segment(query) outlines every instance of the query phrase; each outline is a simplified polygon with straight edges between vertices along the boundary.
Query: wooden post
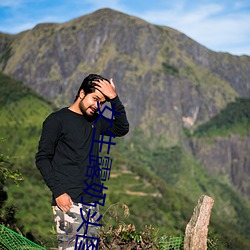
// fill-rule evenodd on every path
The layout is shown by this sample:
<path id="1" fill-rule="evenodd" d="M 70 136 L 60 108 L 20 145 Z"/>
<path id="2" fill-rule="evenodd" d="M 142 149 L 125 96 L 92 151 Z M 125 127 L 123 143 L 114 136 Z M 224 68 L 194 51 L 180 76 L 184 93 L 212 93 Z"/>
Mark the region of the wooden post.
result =
<path id="1" fill-rule="evenodd" d="M 195 208 L 192 216 L 189 222 L 186 227 L 184 242 L 184 250 L 206 250 L 207 248 L 207 242 L 208 228 L 210 217 L 211 212 L 214 202 L 214 201 L 211 197 L 204 195 L 203 195 L 198 199 L 198 204 Z"/>

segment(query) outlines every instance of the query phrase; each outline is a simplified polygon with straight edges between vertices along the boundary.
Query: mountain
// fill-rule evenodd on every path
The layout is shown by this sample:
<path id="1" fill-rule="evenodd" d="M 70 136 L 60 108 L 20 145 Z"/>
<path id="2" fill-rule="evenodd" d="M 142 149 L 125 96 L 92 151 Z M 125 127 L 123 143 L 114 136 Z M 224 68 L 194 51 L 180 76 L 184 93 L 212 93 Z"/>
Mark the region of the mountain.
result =
<path id="1" fill-rule="evenodd" d="M 0 79 L 2 83 L 7 75 L 19 80 L 14 88 L 8 89 L 8 83 L 0 93 L 8 100 L 20 88 L 28 91 L 45 102 L 49 101 L 59 108 L 72 102 L 82 79 L 90 73 L 99 73 L 108 78 L 113 78 L 120 96 L 126 108 L 132 131 L 118 146 L 114 156 L 117 165 L 111 182 L 109 204 L 120 201 L 123 196 L 134 212 L 132 218 L 138 226 L 147 221 L 175 233 L 182 231 L 200 194 L 205 193 L 215 197 L 215 216 L 212 220 L 213 231 L 217 233 L 232 246 L 242 243 L 241 249 L 247 249 L 249 228 L 247 221 L 249 205 L 246 197 L 250 197 L 249 184 L 249 127 L 248 122 L 250 90 L 250 56 L 234 56 L 227 53 L 214 53 L 178 31 L 167 27 L 152 25 L 140 19 L 109 9 L 103 9 L 62 24 L 49 23 L 37 25 L 34 29 L 14 35 L 0 34 L 0 70 L 6 75 Z M 41 111 L 38 104 L 34 105 L 39 112 L 28 110 L 37 102 L 33 100 L 22 106 L 23 102 L 3 105 L 1 111 L 2 116 L 0 132 L 10 137 L 10 155 L 24 155 L 17 158 L 17 166 L 22 169 L 30 180 L 30 166 L 35 167 L 31 157 L 34 153 L 39 135 L 41 123 L 53 106 Z M 37 196 L 40 185 L 33 187 L 41 177 L 33 170 L 34 177 L 29 183 L 27 193 L 34 189 Z M 150 219 L 146 220 L 147 215 L 143 213 L 144 220 L 140 220 L 141 211 L 152 211 L 156 208 L 151 204 L 157 204 L 157 211 L 150 214 Z M 227 124 L 227 117 L 231 121 L 235 116 L 239 122 L 234 126 L 223 128 L 222 124 Z M 11 187 L 12 193 L 17 193 L 16 197 L 25 195 L 17 188 Z M 245 119 L 239 120 L 236 113 L 242 109 Z M 17 116 L 19 106 L 31 115 L 22 112 Z M 20 116 L 20 121 L 12 122 L 12 118 Z M 138 185 L 131 181 L 132 176 L 138 181 Z M 27 226 L 34 224 L 34 215 Z M 7 106 L 16 111 L 11 116 L 10 111 Z M 29 207 L 29 203 L 24 201 L 24 208 Z M 26 124 L 27 117 L 34 117 Z M 215 126 L 209 129 L 212 121 Z M 20 91 L 20 101 L 22 95 L 27 96 Z M 19 123 L 12 127 L 12 123 Z M 236 107 L 232 113 L 232 107 Z"/>
<path id="2" fill-rule="evenodd" d="M 132 128 L 140 126 L 146 133 L 150 134 L 149 127 L 156 133 L 168 139 L 171 145 L 177 142 L 183 126 L 182 117 L 192 117 L 197 113 L 195 123 L 200 123 L 208 120 L 220 111 L 228 102 L 232 101 L 237 97 L 250 97 L 250 77 L 248 73 L 250 69 L 250 59 L 247 55 L 239 57 L 223 53 L 216 53 L 207 49 L 181 33 L 170 28 L 150 24 L 138 18 L 109 9 L 102 9 L 91 14 L 83 16 L 63 24 L 48 23 L 37 25 L 34 29 L 23 32 L 17 35 L 1 35 L 1 64 L 3 72 L 25 82 L 35 91 L 60 106 L 67 105 L 72 102 L 79 86 L 85 76 L 91 72 L 101 73 L 108 78 L 113 78 L 117 86 L 118 91 L 126 106 Z"/>
<path id="3" fill-rule="evenodd" d="M 250 98 L 250 56 L 233 56 L 227 53 L 216 53 L 207 49 L 181 33 L 171 28 L 153 25 L 138 18 L 109 9 L 102 9 L 91 14 L 83 16 L 63 24 L 47 23 L 38 25 L 33 29 L 14 35 L 0 34 L 0 65 L 3 72 L 24 82 L 35 91 L 60 107 L 67 105 L 72 102 L 82 79 L 88 74 L 94 72 L 114 79 L 119 94 L 125 105 L 132 130 L 138 127 L 144 131 L 145 136 L 152 138 L 151 144 L 173 146 L 181 140 L 183 132 L 183 127 L 194 128 L 210 119 L 220 112 L 228 103 L 232 102 L 238 97 Z M 229 179 L 234 178 L 229 174 Z"/>

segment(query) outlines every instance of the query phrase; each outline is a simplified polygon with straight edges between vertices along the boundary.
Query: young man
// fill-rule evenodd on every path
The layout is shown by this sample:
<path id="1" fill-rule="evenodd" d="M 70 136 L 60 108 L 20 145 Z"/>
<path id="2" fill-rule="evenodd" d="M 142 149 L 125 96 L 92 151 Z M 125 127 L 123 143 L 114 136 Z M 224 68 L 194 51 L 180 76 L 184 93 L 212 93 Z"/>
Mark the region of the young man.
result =
<path id="1" fill-rule="evenodd" d="M 44 122 L 42 132 L 36 157 L 36 164 L 46 183 L 52 192 L 52 204 L 56 225 L 59 250 L 68 250 L 75 249 L 76 235 L 83 235 L 93 237 L 97 237 L 99 228 L 100 228 L 98 219 L 100 218 L 98 202 L 101 198 L 100 193 L 102 193 L 100 176 L 96 174 L 89 175 L 88 171 L 89 159 L 94 156 L 98 157 L 99 147 L 98 140 L 103 131 L 105 135 L 122 136 L 126 134 L 129 130 L 129 125 L 127 119 L 125 110 L 115 90 L 114 83 L 98 75 L 92 74 L 84 79 L 79 89 L 73 105 L 62 109 L 49 115 Z M 98 109 L 108 100 L 114 110 L 114 119 L 112 120 L 98 116 Z M 83 216 L 89 218 L 91 223 L 84 225 Z M 88 229 L 86 234 L 86 225 Z"/>

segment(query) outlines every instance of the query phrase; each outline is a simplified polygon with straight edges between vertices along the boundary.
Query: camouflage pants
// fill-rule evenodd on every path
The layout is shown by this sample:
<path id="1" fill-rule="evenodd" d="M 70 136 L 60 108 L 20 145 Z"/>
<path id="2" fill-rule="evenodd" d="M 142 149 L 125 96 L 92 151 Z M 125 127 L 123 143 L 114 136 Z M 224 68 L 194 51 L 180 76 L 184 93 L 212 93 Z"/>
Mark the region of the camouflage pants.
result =
<path id="1" fill-rule="evenodd" d="M 84 205 L 80 203 L 75 203 L 71 206 L 70 210 L 64 213 L 56 206 L 52 207 L 56 224 L 57 236 L 59 250 L 72 250 L 76 249 L 78 250 L 93 249 L 98 249 L 99 246 L 95 247 L 98 242 L 98 235 L 101 225 L 99 220 L 101 216 L 100 217 L 99 210 L 99 205 L 95 205 L 97 207 Z M 92 205 L 95 203 L 91 203 Z"/>

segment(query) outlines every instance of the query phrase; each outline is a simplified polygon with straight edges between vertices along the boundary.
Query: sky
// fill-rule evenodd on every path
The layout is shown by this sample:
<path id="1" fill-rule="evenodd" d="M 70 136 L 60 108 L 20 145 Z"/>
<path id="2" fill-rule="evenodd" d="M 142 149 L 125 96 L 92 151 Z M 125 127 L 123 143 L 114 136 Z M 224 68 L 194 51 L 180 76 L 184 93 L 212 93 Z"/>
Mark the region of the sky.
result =
<path id="1" fill-rule="evenodd" d="M 0 32 L 12 34 L 15 34 L 28 29 L 32 29 L 36 24 L 49 22 L 62 23 L 69 21 L 73 19 L 93 12 L 102 8 L 110 8 L 134 16 L 138 17 L 152 24 L 161 25 L 173 28 L 183 33 L 202 45 L 213 51 L 220 52 L 227 52 L 236 55 L 250 55 L 250 0 L 167 0 L 0 0 Z"/>

